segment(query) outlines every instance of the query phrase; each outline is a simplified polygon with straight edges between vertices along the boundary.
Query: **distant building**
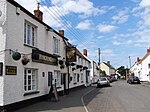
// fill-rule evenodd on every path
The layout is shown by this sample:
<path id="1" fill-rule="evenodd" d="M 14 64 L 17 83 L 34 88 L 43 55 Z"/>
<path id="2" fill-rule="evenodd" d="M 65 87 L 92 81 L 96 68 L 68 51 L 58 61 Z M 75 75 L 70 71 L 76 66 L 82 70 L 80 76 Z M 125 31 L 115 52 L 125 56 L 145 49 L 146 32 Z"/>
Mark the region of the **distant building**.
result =
<path id="1" fill-rule="evenodd" d="M 109 60 L 106 64 L 106 62 L 102 62 L 100 65 L 101 70 L 104 71 L 105 71 L 106 75 L 108 75 L 108 76 L 112 74 L 115 74 L 116 73 L 116 69 L 110 64 L 110 62 Z"/>
<path id="2" fill-rule="evenodd" d="M 130 70 L 132 74 L 133 72 L 134 74 L 134 75 L 139 77 L 141 81 L 150 81 L 150 47 L 149 49 L 148 47 L 147 52 L 144 56 L 144 57 L 140 59 L 138 57 L 137 60 L 133 66 L 132 66 Z"/>

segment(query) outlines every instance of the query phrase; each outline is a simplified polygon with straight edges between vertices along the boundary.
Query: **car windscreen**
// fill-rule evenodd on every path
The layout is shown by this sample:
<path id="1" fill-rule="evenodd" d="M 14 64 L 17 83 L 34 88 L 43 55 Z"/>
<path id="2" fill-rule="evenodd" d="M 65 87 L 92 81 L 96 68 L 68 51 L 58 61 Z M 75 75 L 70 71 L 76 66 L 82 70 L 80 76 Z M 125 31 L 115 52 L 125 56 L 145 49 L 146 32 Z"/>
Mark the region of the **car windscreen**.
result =
<path id="1" fill-rule="evenodd" d="M 106 81 L 106 78 L 100 78 L 100 81 Z"/>

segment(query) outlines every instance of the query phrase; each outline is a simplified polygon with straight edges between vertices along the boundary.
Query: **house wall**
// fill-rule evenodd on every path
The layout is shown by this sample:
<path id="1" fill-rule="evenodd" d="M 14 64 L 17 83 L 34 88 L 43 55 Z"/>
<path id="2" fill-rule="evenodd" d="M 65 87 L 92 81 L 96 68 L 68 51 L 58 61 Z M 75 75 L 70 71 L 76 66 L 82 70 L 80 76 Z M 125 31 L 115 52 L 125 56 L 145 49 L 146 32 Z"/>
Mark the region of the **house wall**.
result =
<path id="1" fill-rule="evenodd" d="M 48 87 L 48 73 L 49 71 L 53 73 L 54 75 L 54 70 L 58 70 L 61 72 L 67 71 L 67 69 L 66 68 L 62 70 L 61 70 L 59 66 L 55 66 L 41 63 L 32 62 L 31 55 L 27 55 L 30 60 L 30 61 L 27 65 L 23 65 L 21 62 L 21 58 L 18 62 L 12 59 L 12 54 L 8 53 L 10 52 L 5 52 L 5 65 L 16 66 L 17 68 L 17 74 L 15 75 L 4 75 L 4 82 L 0 81 L 0 85 L 4 85 L 4 89 L 3 93 L 2 93 L 0 93 L 0 97 L 2 97 L 2 94 L 3 94 L 4 101 L 0 101 L 1 105 L 5 105 L 24 100 L 41 96 L 47 94 L 48 94 L 50 87 Z M 3 43 L 6 43 L 6 48 L 4 49 L 11 49 L 18 52 L 26 54 L 30 54 L 32 51 L 32 47 L 26 46 L 22 43 L 24 43 L 24 24 L 25 20 L 26 20 L 37 27 L 37 36 L 36 43 L 37 41 L 36 47 L 43 51 L 48 53 L 53 54 L 53 36 L 54 36 L 60 39 L 60 44 L 61 42 L 60 48 L 61 48 L 60 52 L 61 58 L 65 57 L 65 46 L 63 41 L 61 37 L 57 35 L 53 32 L 47 31 L 46 30 L 45 26 L 21 11 L 20 10 L 20 15 L 16 15 L 16 7 L 9 3 L 7 3 L 7 30 L 7 41 Z M 26 68 L 34 68 L 38 70 L 38 81 L 37 79 L 38 86 L 37 91 L 39 91 L 39 93 L 30 95 L 24 96 L 25 93 L 24 88 L 24 69 Z M 44 78 L 42 75 L 43 71 L 45 74 Z M 59 91 L 63 90 L 63 87 L 58 90 Z M 5 38 L 4 34 L 2 38 Z M 0 80 L 2 80 L 2 78 L 0 78 Z M 2 88 L 0 88 L 1 90 L 2 92 Z M 4 70 L 5 68 L 5 66 L 4 65 Z M 56 76 L 53 77 L 56 78 Z"/>
<path id="2" fill-rule="evenodd" d="M 144 60 L 142 62 L 142 68 L 141 73 L 142 71 L 141 80 L 144 81 L 150 81 L 150 68 L 148 68 L 148 64 L 150 64 L 150 56 L 149 56 Z"/>
<path id="3" fill-rule="evenodd" d="M 114 69 L 110 69 L 110 73 L 108 74 L 116 74 L 116 71 Z"/>
<path id="4" fill-rule="evenodd" d="M 110 75 L 109 67 L 107 66 L 103 63 L 102 64 L 101 62 L 100 67 L 103 72 L 103 69 L 106 73 L 106 75 Z"/>
<path id="5" fill-rule="evenodd" d="M 72 79 L 69 84 L 69 87 L 72 88 L 84 85 L 85 86 L 87 86 L 91 84 L 90 79 L 90 75 L 88 76 L 85 75 L 87 74 L 86 71 L 90 71 L 89 62 L 86 60 L 82 58 L 82 64 L 79 60 L 79 56 L 77 54 L 77 61 L 75 63 L 76 65 L 74 66 L 69 66 L 69 69 L 70 77 L 72 77 Z M 83 68 L 76 69 L 76 66 L 77 65 L 88 66 L 87 67 L 89 68 L 87 70 L 83 70 Z M 76 81 L 74 81 L 74 74 L 80 74 L 79 75 L 79 81 L 77 81 L 77 75 L 76 76 Z M 81 78 L 81 74 L 83 74 L 82 81 Z M 72 68 L 75 68 L 74 72 L 72 69 Z M 85 81 L 87 80 L 87 82 Z M 87 79 L 86 78 L 87 76 Z"/>
<path id="6" fill-rule="evenodd" d="M 6 36 L 6 10 L 7 12 L 6 7 L 6 1 L 5 0 L 1 0 L 0 5 L 1 16 L 0 17 L 0 62 L 4 64 L 3 65 L 4 67 L 5 58 L 4 60 L 5 56 L 5 50 L 4 52 L 5 48 Z M 4 98 L 3 97 L 4 93 L 3 95 L 4 87 L 4 80 L 3 73 L 0 77 L 0 106 L 3 105 Z M 4 70 L 2 67 L 3 71 L 4 71 Z"/>
<path id="7" fill-rule="evenodd" d="M 99 72 L 96 68 L 97 65 L 96 64 L 92 59 L 91 61 L 91 65 L 90 74 L 90 78 L 92 79 L 90 79 L 92 83 L 96 83 L 98 79 L 99 75 L 99 73 L 97 72 Z"/>
<path id="8" fill-rule="evenodd" d="M 21 10 L 20 9 L 19 14 L 16 14 L 16 7 L 10 3 L 9 2 L 5 3 L 7 7 L 7 13 L 5 13 L 6 17 L 6 23 L 5 25 L 3 21 L 4 26 L 0 27 L 0 43 L 0 50 L 2 49 L 1 48 L 6 49 L 11 49 L 13 52 L 9 52 L 9 51 L 3 53 L 5 54 L 1 55 L 0 56 L 0 62 L 1 60 L 4 64 L 3 69 L 3 74 L 2 78 L 0 75 L 0 106 L 2 106 L 33 98 L 36 98 L 45 95 L 49 93 L 50 88 L 48 85 L 48 72 L 52 72 L 53 76 L 53 82 L 57 79 L 57 75 L 53 74 L 55 70 L 60 71 L 60 73 L 66 73 L 66 87 L 68 84 L 68 73 L 66 65 L 64 69 L 60 69 L 60 65 L 50 65 L 42 63 L 33 62 L 31 57 L 32 49 L 36 48 L 47 53 L 52 54 L 54 53 L 53 48 L 54 46 L 53 41 L 53 37 L 59 38 L 60 42 L 60 57 L 57 59 L 66 61 L 66 46 L 62 37 L 55 32 L 49 31 L 46 30 L 46 26 L 40 22 L 39 22 L 34 18 L 31 17 L 25 13 Z M 80 71 L 80 69 L 76 69 L 75 71 L 72 71 L 73 66 L 69 66 L 69 72 L 71 77 L 73 77 L 74 73 L 79 74 L 79 81 L 75 84 L 73 80 L 69 82 L 69 88 L 72 88 L 84 85 L 87 86 L 91 85 L 90 78 L 90 69 L 91 67 L 90 62 L 85 59 L 83 59 L 83 63 L 81 63 L 77 60 L 76 64 L 82 65 L 88 67 L 88 69 Z M 25 69 L 28 68 L 37 69 L 37 92 L 39 93 L 33 94 L 25 94 L 27 93 L 24 89 L 24 69 Z M 29 46 L 24 44 L 24 25 L 25 21 L 27 21 L 37 27 L 37 33 L 35 41 L 36 43 L 34 47 Z M 12 55 L 15 50 L 16 51 L 20 52 L 22 55 L 26 55 L 30 60 L 29 64 L 23 65 L 21 61 L 22 56 L 20 60 L 16 61 L 12 58 Z M 13 66 L 17 67 L 17 71 L 16 75 L 6 75 L 5 70 L 5 65 L 9 66 Z M 60 85 L 58 89 L 58 91 L 63 91 L 64 89 L 64 85 Z M 81 74 L 83 74 L 82 81 L 81 78 Z M 44 72 L 44 77 L 43 75 Z M 78 59 L 78 55 L 77 58 Z"/>

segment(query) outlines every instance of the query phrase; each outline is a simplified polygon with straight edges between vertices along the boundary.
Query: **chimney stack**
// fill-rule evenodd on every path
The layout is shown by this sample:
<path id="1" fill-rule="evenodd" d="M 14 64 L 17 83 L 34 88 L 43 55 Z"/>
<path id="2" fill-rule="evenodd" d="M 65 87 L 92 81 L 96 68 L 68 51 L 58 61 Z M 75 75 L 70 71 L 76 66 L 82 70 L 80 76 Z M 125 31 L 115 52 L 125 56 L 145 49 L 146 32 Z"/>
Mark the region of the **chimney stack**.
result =
<path id="1" fill-rule="evenodd" d="M 106 61 L 108 62 L 106 63 L 110 65 L 110 61 Z"/>
<path id="2" fill-rule="evenodd" d="M 83 52 L 84 55 L 87 56 L 87 49 L 84 49 Z"/>
<path id="3" fill-rule="evenodd" d="M 34 10 L 34 16 L 37 17 L 41 22 L 43 19 L 43 12 L 40 11 L 39 8 L 40 3 L 38 3 L 37 8 L 38 9 Z"/>
<path id="4" fill-rule="evenodd" d="M 147 51 L 147 53 L 150 53 L 150 48 L 148 48 Z"/>
<path id="5" fill-rule="evenodd" d="M 137 56 L 137 62 L 141 61 L 140 60 L 139 56 L 138 58 Z"/>
<path id="6" fill-rule="evenodd" d="M 64 37 L 64 30 L 59 30 L 59 34 Z"/>

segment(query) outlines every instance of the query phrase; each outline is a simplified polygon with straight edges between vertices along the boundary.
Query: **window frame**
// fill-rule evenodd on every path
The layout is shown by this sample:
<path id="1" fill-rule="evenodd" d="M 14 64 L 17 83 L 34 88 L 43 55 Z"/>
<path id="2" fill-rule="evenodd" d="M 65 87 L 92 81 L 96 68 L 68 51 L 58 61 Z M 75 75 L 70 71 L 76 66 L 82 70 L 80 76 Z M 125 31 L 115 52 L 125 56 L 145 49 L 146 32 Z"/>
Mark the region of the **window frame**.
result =
<path id="1" fill-rule="evenodd" d="M 37 84 L 38 81 L 37 78 L 38 80 L 37 76 L 38 78 L 38 70 L 36 69 L 29 68 L 25 68 L 24 71 L 24 91 L 26 92 L 30 92 L 37 91 L 38 86 L 38 82 Z"/>
<path id="2" fill-rule="evenodd" d="M 35 47 L 36 45 L 37 31 L 37 27 L 31 23 L 25 20 L 24 25 L 24 44 L 30 46 Z"/>
<path id="3" fill-rule="evenodd" d="M 57 55 L 60 55 L 60 40 L 54 36 L 53 37 L 53 53 Z"/>
<path id="4" fill-rule="evenodd" d="M 61 85 L 61 72 L 57 70 L 54 70 L 54 74 L 56 77 L 55 76 L 55 81 L 56 87 L 60 87 Z"/>
<path id="5" fill-rule="evenodd" d="M 148 63 L 148 69 L 150 69 L 150 63 Z"/>

